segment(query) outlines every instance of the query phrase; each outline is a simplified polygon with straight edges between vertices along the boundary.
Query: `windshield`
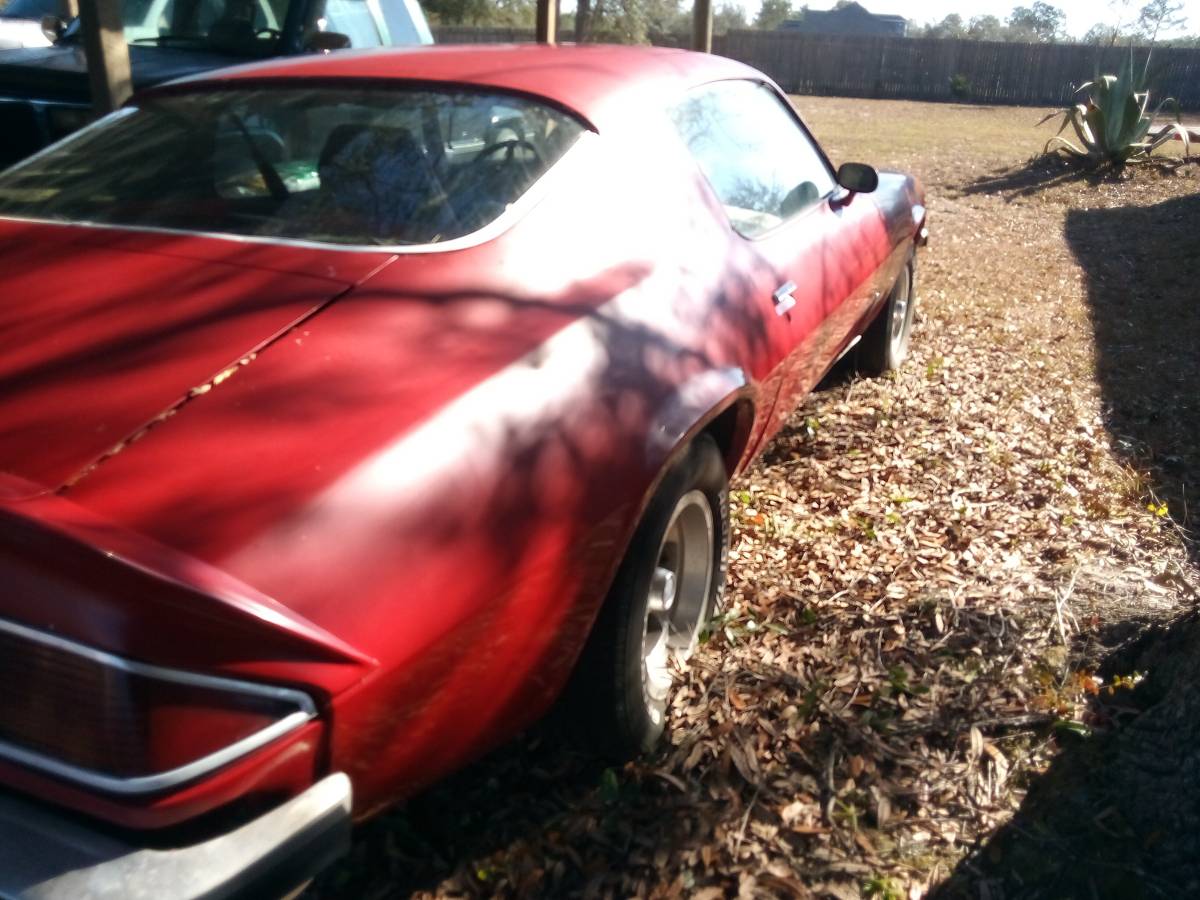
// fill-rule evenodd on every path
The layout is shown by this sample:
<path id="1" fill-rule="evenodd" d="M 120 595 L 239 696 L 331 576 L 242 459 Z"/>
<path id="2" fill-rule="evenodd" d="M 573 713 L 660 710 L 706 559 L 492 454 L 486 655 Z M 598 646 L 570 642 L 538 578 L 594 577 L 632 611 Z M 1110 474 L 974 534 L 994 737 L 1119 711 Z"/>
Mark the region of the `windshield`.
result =
<path id="1" fill-rule="evenodd" d="M 126 39 L 133 44 L 192 47 L 249 56 L 267 55 L 274 52 L 287 22 L 291 4 L 298 4 L 304 0 L 122 0 Z M 408 4 L 389 2 L 386 10 L 380 0 L 327 0 L 323 16 L 315 23 L 318 29 L 345 35 L 353 49 L 428 42 L 428 36 L 420 34 L 419 9 L 414 17 Z"/>
<path id="2" fill-rule="evenodd" d="M 197 47 L 247 55 L 262 55 L 271 52 L 281 33 L 288 9 L 288 0 L 123 0 L 122 7 L 126 38 L 130 43 Z"/>
<path id="3" fill-rule="evenodd" d="M 0 18 L 28 19 L 39 21 L 46 15 L 59 14 L 59 0 L 11 0 L 6 4 L 0 3 Z"/>
<path id="4" fill-rule="evenodd" d="M 574 143 L 584 129 L 575 119 L 534 101 L 504 94 L 347 86 L 340 88 L 288 89 L 232 89 L 159 98 L 109 117 L 89 130 L 0 175 L 0 215 L 354 244 L 432 243 L 470 234 L 497 218 Z"/>

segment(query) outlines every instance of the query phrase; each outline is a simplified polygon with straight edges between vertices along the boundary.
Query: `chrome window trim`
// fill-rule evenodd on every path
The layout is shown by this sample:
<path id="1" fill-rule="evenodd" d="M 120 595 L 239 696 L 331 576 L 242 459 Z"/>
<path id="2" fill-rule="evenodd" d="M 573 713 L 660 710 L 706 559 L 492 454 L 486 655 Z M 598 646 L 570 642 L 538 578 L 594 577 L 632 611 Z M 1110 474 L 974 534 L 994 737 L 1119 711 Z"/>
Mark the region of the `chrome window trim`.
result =
<path id="1" fill-rule="evenodd" d="M 310 695 L 298 690 L 173 669 L 130 660 L 68 639 L 0 618 L 0 631 L 87 659 L 110 668 L 161 681 L 261 697 L 294 704 L 297 710 L 265 728 L 213 753 L 171 770 L 144 776 L 122 777 L 108 775 L 61 761 L 0 739 L 0 758 L 108 793 L 127 796 L 161 791 L 198 778 L 258 749 L 297 729 L 318 716 L 315 705 Z"/>
<path id="2" fill-rule="evenodd" d="M 366 252 L 396 255 L 409 255 L 453 252 L 473 248 L 495 239 L 510 229 L 545 197 L 556 181 L 566 177 L 566 173 L 583 166 L 588 149 L 599 135 L 585 127 L 576 140 L 529 188 L 500 215 L 478 230 L 445 242 L 416 244 L 344 244 L 296 238 L 237 234 L 162 227 L 46 218 L 0 214 L 0 221 L 9 221 L 143 233 L 181 235 L 221 240 L 237 243 L 297 247 L 358 253 Z M 47 153 L 85 134 L 113 117 L 131 115 L 137 107 L 127 106 L 95 121 L 2 171 L 0 175 L 12 174 Z"/>

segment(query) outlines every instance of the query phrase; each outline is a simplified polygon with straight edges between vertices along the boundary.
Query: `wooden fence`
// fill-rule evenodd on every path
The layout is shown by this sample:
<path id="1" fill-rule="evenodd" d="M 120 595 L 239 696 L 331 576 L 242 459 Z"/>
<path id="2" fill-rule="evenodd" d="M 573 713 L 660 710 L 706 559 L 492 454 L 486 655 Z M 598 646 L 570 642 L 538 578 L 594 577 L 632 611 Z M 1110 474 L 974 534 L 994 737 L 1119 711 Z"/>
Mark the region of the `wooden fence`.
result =
<path id="1" fill-rule="evenodd" d="M 723 36 L 717 51 L 765 71 L 790 93 L 937 100 L 964 100 L 973 102 L 1062 106 L 1071 101 L 1075 87 L 1091 78 L 1096 70 L 1115 73 L 1128 55 L 1128 48 L 1103 48 L 1073 44 L 1031 44 L 931 39 L 831 36 L 740 30 Z M 1149 74 L 1154 97 L 1175 96 L 1186 109 L 1200 109 L 1200 49 L 1155 48 Z M 1135 58 L 1145 60 L 1144 49 Z"/>
<path id="2" fill-rule="evenodd" d="M 436 43 L 518 43 L 534 42 L 536 32 L 531 28 L 527 29 L 515 28 L 482 28 L 451 26 L 436 26 L 431 29 Z"/>
<path id="3" fill-rule="evenodd" d="M 437 26 L 432 29 L 436 43 L 517 43 L 532 42 L 536 40 L 534 29 L 510 28 L 478 28 L 462 26 Z M 690 49 L 692 38 L 691 34 L 678 33 L 657 35 L 651 40 L 657 46 Z M 560 38 L 565 41 L 573 40 L 573 34 L 569 31 L 559 33 Z M 718 42 L 721 36 L 716 36 L 713 42 Z"/>
<path id="4" fill-rule="evenodd" d="M 941 100 L 1020 105 L 1064 105 L 1071 101 L 1076 86 L 1091 78 L 1096 69 L 1115 73 L 1128 55 L 1128 48 L 1103 48 L 1073 44 L 1034 44 L 907 38 L 811 35 L 789 31 L 731 31 L 714 39 L 714 52 L 746 63 L 768 74 L 790 93 L 901 99 Z M 1185 110 L 1200 110 L 1200 48 L 1155 48 L 1150 71 L 1152 97 L 1174 96 Z M 532 29 L 437 28 L 434 35 L 439 42 L 521 42 L 534 40 Z M 662 43 L 678 46 L 686 41 L 682 36 L 668 36 Z M 1144 59 L 1146 50 L 1137 50 L 1137 59 Z"/>

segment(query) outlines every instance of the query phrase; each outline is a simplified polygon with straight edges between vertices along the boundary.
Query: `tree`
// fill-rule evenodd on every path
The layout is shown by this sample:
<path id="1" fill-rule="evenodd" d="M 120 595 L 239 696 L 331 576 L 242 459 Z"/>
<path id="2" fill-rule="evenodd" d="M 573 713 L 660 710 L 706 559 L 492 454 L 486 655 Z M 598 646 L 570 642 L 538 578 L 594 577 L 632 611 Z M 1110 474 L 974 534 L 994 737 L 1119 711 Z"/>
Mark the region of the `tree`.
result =
<path id="1" fill-rule="evenodd" d="M 535 0 L 423 0 L 422 7 L 432 23 L 444 25 L 461 25 L 511 27 L 523 27 L 532 26 L 535 14 Z"/>
<path id="2" fill-rule="evenodd" d="M 591 22 L 592 0 L 577 0 L 574 21 L 574 37 L 576 43 L 582 43 L 589 37 L 591 29 Z"/>
<path id="3" fill-rule="evenodd" d="M 1019 6 L 1014 8 L 1008 19 L 1008 23 L 1011 39 L 1050 43 L 1062 36 L 1065 19 L 1065 13 L 1060 9 L 1042 0 L 1038 0 L 1029 7 Z"/>
<path id="4" fill-rule="evenodd" d="M 680 9 L 680 0 L 577 0 L 574 27 L 576 43 L 597 40 L 619 43 L 647 43 L 650 38 L 686 30 L 689 19 Z"/>
<path id="5" fill-rule="evenodd" d="M 1141 8 L 1137 21 L 1140 28 L 1147 36 L 1152 44 L 1156 41 L 1160 31 L 1173 31 L 1183 28 L 1187 22 L 1187 17 L 1180 15 L 1184 7 L 1183 3 L 1178 0 L 1151 0 Z"/>
<path id="6" fill-rule="evenodd" d="M 489 24 L 501 27 L 533 27 L 536 19 L 536 0 L 495 0 Z"/>
<path id="7" fill-rule="evenodd" d="M 1095 46 L 1112 46 L 1124 36 L 1121 30 L 1118 26 L 1106 23 L 1097 23 L 1084 34 L 1081 40 L 1082 43 Z"/>
<path id="8" fill-rule="evenodd" d="M 744 29 L 748 27 L 748 23 L 744 9 L 738 3 L 724 3 L 714 11 L 714 33 L 723 34 L 732 29 Z"/>
<path id="9" fill-rule="evenodd" d="M 785 21 L 795 17 L 795 11 L 792 6 L 790 0 L 763 0 L 754 23 L 755 28 L 766 30 L 775 30 Z"/>
<path id="10" fill-rule="evenodd" d="M 960 39 L 966 36 L 966 27 L 961 16 L 956 12 L 945 17 L 940 23 L 928 25 L 923 33 L 925 37 L 948 39 Z"/>
<path id="11" fill-rule="evenodd" d="M 479 17 L 488 13 L 490 6 L 485 0 L 425 0 L 422 7 L 432 23 L 450 25 L 474 24 Z"/>
<path id="12" fill-rule="evenodd" d="M 968 22 L 967 37 L 974 40 L 1001 41 L 1005 36 L 1003 23 L 995 16 L 991 15 L 975 16 Z"/>
<path id="13" fill-rule="evenodd" d="M 1131 9 L 1134 0 L 1109 0 L 1108 5 L 1113 14 L 1111 37 L 1113 44 L 1121 37 L 1131 35 L 1135 29 L 1137 16 Z"/>

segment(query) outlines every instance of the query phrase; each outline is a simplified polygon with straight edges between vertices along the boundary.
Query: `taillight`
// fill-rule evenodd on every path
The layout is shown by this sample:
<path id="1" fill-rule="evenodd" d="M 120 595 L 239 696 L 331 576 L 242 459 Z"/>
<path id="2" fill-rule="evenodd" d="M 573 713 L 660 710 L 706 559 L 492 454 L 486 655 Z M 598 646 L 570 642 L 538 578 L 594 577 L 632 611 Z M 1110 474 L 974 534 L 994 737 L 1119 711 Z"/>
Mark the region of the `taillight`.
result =
<path id="1" fill-rule="evenodd" d="M 0 757 L 108 792 L 127 794 L 160 791 L 199 777 L 292 731 L 315 716 L 315 708 L 309 695 L 295 690 L 182 671 L 132 661 L 12 622 L 0 622 Z"/>

